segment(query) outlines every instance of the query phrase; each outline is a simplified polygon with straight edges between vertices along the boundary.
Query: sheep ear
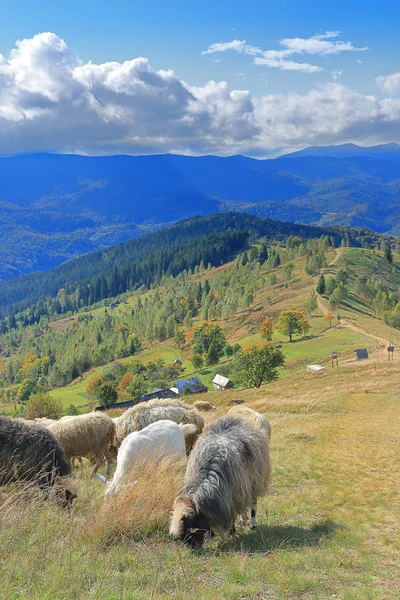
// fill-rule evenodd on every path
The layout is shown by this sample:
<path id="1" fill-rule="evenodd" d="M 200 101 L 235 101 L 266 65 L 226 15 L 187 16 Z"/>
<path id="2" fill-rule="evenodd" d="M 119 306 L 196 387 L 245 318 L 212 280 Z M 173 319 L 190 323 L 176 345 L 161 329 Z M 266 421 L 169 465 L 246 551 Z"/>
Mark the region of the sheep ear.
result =
<path id="1" fill-rule="evenodd" d="M 105 485 L 107 484 L 107 480 L 106 479 L 102 474 L 98 473 L 97 474 L 97 475 L 100 481 Z"/>

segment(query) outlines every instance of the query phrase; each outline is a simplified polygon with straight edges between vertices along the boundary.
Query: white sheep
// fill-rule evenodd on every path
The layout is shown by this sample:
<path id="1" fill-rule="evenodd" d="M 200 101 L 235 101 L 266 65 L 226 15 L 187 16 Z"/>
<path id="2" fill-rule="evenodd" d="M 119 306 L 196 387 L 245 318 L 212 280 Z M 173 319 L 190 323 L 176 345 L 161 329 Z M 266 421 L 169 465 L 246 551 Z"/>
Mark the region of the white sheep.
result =
<path id="1" fill-rule="evenodd" d="M 193 424 L 180 424 L 167 420 L 159 420 L 138 431 L 133 432 L 125 437 L 118 451 L 116 471 L 112 480 L 108 482 L 105 477 L 99 474 L 99 479 L 107 485 L 106 496 L 117 493 L 124 487 L 135 484 L 136 482 L 127 483 L 127 478 L 135 463 L 139 461 L 141 467 L 153 460 L 153 465 L 166 458 L 176 461 L 186 457 L 185 437 L 196 433 L 197 427 Z"/>
<path id="2" fill-rule="evenodd" d="M 188 451 L 193 446 L 196 436 L 200 434 L 204 427 L 204 419 L 198 410 L 192 406 L 177 400 L 171 399 L 154 399 L 134 406 L 126 411 L 120 416 L 115 418 L 114 421 L 116 427 L 115 444 L 118 447 L 126 436 L 134 431 L 139 431 L 150 424 L 160 420 L 169 420 L 178 423 L 191 423 L 196 425 L 196 434 L 187 436 L 186 443 Z"/>
<path id="3" fill-rule="evenodd" d="M 106 414 L 98 412 L 94 412 L 81 415 L 74 416 L 67 420 L 59 420 L 47 427 L 56 437 L 63 447 L 67 461 L 75 457 L 85 457 L 94 458 L 95 462 L 91 475 L 94 475 L 104 460 L 106 461 L 107 473 L 109 472 L 111 459 L 110 447 L 113 443 L 115 431 L 115 425 L 111 418 Z"/>
<path id="4" fill-rule="evenodd" d="M 246 406 L 241 405 L 237 405 L 232 407 L 226 414 L 236 416 L 238 417 L 253 425 L 254 425 L 267 432 L 268 438 L 270 441 L 271 437 L 271 426 L 267 418 L 263 415 L 251 408 Z"/>

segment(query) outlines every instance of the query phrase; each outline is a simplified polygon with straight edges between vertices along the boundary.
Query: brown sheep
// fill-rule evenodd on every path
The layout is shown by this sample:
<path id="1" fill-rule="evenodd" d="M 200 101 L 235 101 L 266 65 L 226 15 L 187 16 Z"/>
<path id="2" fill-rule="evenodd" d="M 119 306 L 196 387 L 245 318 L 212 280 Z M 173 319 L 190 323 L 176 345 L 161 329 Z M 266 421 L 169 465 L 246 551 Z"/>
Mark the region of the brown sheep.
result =
<path id="1" fill-rule="evenodd" d="M 109 447 L 114 445 L 115 425 L 111 418 L 104 413 L 94 412 L 72 417 L 67 420 L 59 420 L 48 427 L 50 431 L 54 434 L 63 447 L 67 459 L 70 460 L 75 457 L 93 457 L 95 461 L 91 476 L 95 474 L 105 458 L 108 475 L 112 458 Z"/>
<path id="2" fill-rule="evenodd" d="M 193 404 L 194 407 L 200 411 L 205 411 L 203 412 L 212 411 L 216 411 L 217 409 L 214 405 L 207 401 L 200 400 L 196 400 Z"/>

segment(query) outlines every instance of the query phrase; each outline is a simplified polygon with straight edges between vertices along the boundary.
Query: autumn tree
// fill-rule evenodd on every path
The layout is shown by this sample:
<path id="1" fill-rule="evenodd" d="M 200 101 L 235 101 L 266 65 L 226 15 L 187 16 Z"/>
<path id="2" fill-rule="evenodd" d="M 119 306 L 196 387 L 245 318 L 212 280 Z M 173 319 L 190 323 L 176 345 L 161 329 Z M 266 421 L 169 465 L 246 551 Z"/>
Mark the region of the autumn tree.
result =
<path id="1" fill-rule="evenodd" d="M 132 383 L 133 379 L 133 374 L 131 373 L 127 373 L 120 379 L 118 387 L 119 391 L 124 392 L 125 392 L 127 387 Z"/>
<path id="2" fill-rule="evenodd" d="M 335 317 L 335 315 L 329 312 L 325 314 L 324 313 L 323 319 L 325 322 L 329 322 L 329 327 L 331 327 L 332 321 Z"/>
<path id="3" fill-rule="evenodd" d="M 39 391 L 39 386 L 36 380 L 31 378 L 25 378 L 20 385 L 17 390 L 17 395 L 18 399 L 24 402 L 28 400 L 32 394 L 34 394 Z"/>
<path id="4" fill-rule="evenodd" d="M 310 324 L 307 318 L 303 315 L 301 319 L 300 320 L 300 324 L 303 337 L 306 336 L 306 335 L 310 329 Z"/>
<path id="5" fill-rule="evenodd" d="M 280 313 L 277 328 L 280 332 L 289 337 L 290 342 L 292 342 L 293 335 L 300 334 L 304 332 L 305 323 L 308 322 L 304 315 L 301 311 L 295 310 L 285 310 Z"/>
<path id="6" fill-rule="evenodd" d="M 270 381 L 278 377 L 278 368 L 284 364 L 284 357 L 282 353 L 279 349 L 274 348 L 272 344 L 268 342 L 262 342 L 252 346 L 247 346 L 240 351 L 236 353 L 232 363 L 232 368 L 233 378 L 241 385 L 259 388 L 263 382 Z"/>
<path id="7" fill-rule="evenodd" d="M 104 378 L 100 376 L 95 376 L 89 380 L 87 387 L 87 393 L 93 396 L 97 396 L 97 392 L 98 390 L 105 382 Z"/>
<path id="8" fill-rule="evenodd" d="M 273 331 L 273 323 L 271 318 L 270 317 L 266 317 L 261 325 L 260 330 L 259 328 L 259 333 L 262 338 L 266 340 L 271 340 Z"/>

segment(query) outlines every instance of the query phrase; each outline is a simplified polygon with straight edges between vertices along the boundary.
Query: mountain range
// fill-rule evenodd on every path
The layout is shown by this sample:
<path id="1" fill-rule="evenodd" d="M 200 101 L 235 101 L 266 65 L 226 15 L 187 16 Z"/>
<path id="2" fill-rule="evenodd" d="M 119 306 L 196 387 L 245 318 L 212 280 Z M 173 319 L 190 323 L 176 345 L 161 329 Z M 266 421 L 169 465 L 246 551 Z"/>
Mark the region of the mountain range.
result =
<path id="1" fill-rule="evenodd" d="M 223 157 L 210 156 L 196 157 L 175 155 L 125 156 L 96 156 L 41 154 L 0 157 L 0 279 L 39 270 L 45 270 L 81 254 L 118 243 L 195 215 L 204 215 L 234 210 L 286 221 L 317 225 L 345 225 L 370 228 L 376 232 L 400 233 L 400 145 L 392 144 L 367 148 L 346 144 L 332 147 L 311 147 L 296 153 L 267 160 L 257 160 L 243 156 Z"/>

